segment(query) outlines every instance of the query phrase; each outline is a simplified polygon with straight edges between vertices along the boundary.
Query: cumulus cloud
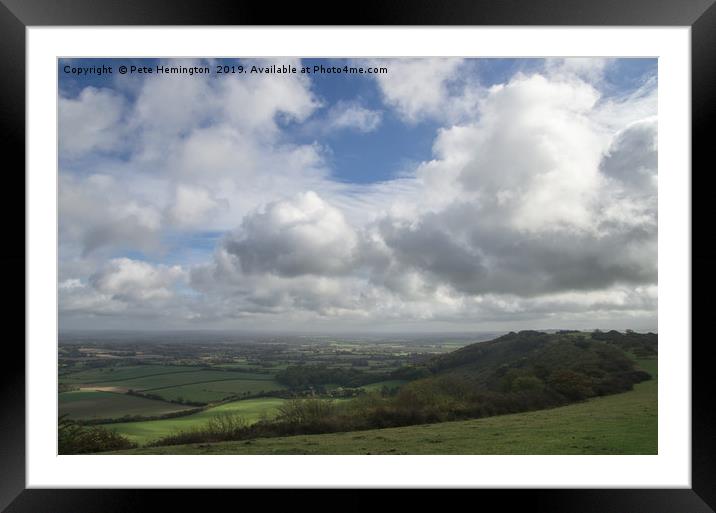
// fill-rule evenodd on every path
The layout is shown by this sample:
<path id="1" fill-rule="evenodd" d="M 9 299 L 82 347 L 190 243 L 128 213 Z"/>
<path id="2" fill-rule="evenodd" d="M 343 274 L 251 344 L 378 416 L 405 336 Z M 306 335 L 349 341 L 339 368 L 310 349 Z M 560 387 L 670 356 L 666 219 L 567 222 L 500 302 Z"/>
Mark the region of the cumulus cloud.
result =
<path id="1" fill-rule="evenodd" d="M 480 121 L 442 131 L 436 142 L 435 150 L 443 165 L 438 168 L 425 168 L 423 175 L 432 174 L 427 180 L 449 182 L 451 173 L 456 173 L 459 193 L 464 190 L 481 194 L 485 201 L 495 201 L 500 212 L 511 216 L 515 224 L 527 229 L 536 228 L 547 223 L 588 223 L 587 214 L 591 194 L 596 192 L 599 178 L 597 169 L 605 139 L 588 117 L 598 98 L 598 92 L 587 84 L 551 81 L 541 75 L 518 76 L 507 84 L 492 87 L 480 106 Z"/>
<path id="2" fill-rule="evenodd" d="M 632 226 L 604 226 L 604 233 L 599 235 L 585 231 L 547 230 L 539 233 L 527 233 L 513 229 L 507 224 L 484 223 L 479 205 L 465 204 L 449 208 L 439 213 L 426 215 L 415 226 L 386 223 L 382 226 L 383 238 L 402 269 L 413 269 L 420 272 L 436 284 L 446 284 L 463 294 L 478 295 L 491 293 L 519 295 L 525 297 L 567 291 L 605 289 L 618 284 L 644 285 L 656 281 L 656 223 Z"/>
<path id="3" fill-rule="evenodd" d="M 247 216 L 238 231 L 225 241 L 226 250 L 238 259 L 244 273 L 270 272 L 285 276 L 294 276 L 306 274 L 329 275 L 344 272 L 351 266 L 353 251 L 356 245 L 356 236 L 341 212 L 324 201 L 312 190 L 291 199 L 272 203 L 266 206 L 265 210 Z"/>
<path id="4" fill-rule="evenodd" d="M 652 117 L 629 124 L 617 133 L 601 163 L 601 171 L 606 175 L 619 181 L 625 185 L 649 193 L 653 194 L 657 184 L 657 117 Z"/>
<path id="5" fill-rule="evenodd" d="M 465 296 L 508 295 L 526 298 L 578 291 L 606 290 L 622 286 L 646 286 L 657 281 L 657 228 L 654 208 L 656 167 L 656 121 L 653 117 L 630 125 L 613 135 L 601 122 L 598 91 L 585 81 L 518 74 L 508 83 L 492 87 L 480 104 L 480 120 L 441 130 L 434 144 L 435 159 L 420 166 L 416 175 L 427 185 L 426 212 L 411 212 L 409 216 L 388 218 L 379 223 L 380 238 L 386 247 L 389 273 L 375 273 L 387 287 L 404 282 L 395 276 L 405 273 L 410 283 L 420 276 L 422 290 L 437 290 L 442 284 Z M 638 189 L 624 190 L 636 184 Z"/>
<path id="6" fill-rule="evenodd" d="M 118 300 L 131 302 L 170 298 L 173 294 L 173 288 L 177 283 L 185 278 L 185 272 L 178 266 L 153 265 L 146 262 L 134 260 L 127 258 L 117 258 L 111 260 L 99 271 L 90 277 L 90 283 L 95 290 Z"/>
<path id="7" fill-rule="evenodd" d="M 158 249 L 158 238 L 161 225 L 161 211 L 150 203 L 132 195 L 123 184 L 110 175 L 96 174 L 81 178 L 66 174 L 62 174 L 59 183 L 59 207 L 61 214 L 59 222 L 60 236 L 62 243 L 66 245 L 74 243 L 80 246 L 82 254 L 86 255 L 101 249 L 121 249 L 138 248 L 150 251 Z"/>
<path id="8" fill-rule="evenodd" d="M 173 222 L 181 226 L 185 226 L 189 227 L 198 225 L 206 221 L 207 217 L 220 208 L 225 202 L 215 199 L 207 189 L 183 184 L 178 184 L 176 188 L 175 197 L 174 201 L 168 209 L 168 214 Z"/>
<path id="9" fill-rule="evenodd" d="M 102 327 L 110 326 L 127 329 L 126 319 L 131 318 L 136 322 L 142 318 L 153 322 L 169 322 L 175 324 L 184 320 L 188 320 L 195 316 L 190 298 L 180 293 L 179 288 L 186 286 L 187 272 L 179 266 L 170 266 L 126 258 L 115 258 L 99 265 L 98 269 L 82 279 L 75 278 L 65 279 L 60 282 L 58 288 L 61 323 L 63 318 L 81 319 L 90 323 L 96 318 Z M 67 272 L 67 268 L 61 268 L 61 273 Z M 83 267 L 89 262 L 85 261 Z"/>
<path id="10" fill-rule="evenodd" d="M 109 295 L 100 293 L 91 287 L 80 283 L 78 286 L 69 288 L 65 287 L 60 287 L 59 292 L 59 311 L 61 315 L 72 316 L 80 315 L 93 317 L 98 316 L 120 315 L 125 313 L 127 309 L 126 303 L 115 300 Z"/>
<path id="11" fill-rule="evenodd" d="M 121 123 L 126 108 L 124 99 L 114 91 L 89 86 L 83 89 L 77 98 L 68 98 L 60 97 L 58 106 L 59 124 L 58 128 L 59 136 L 59 146 L 61 156 L 78 158 L 94 151 L 101 152 L 109 152 L 121 149 L 124 133 Z"/>
<path id="12" fill-rule="evenodd" d="M 404 120 L 414 123 L 428 117 L 434 117 L 443 118 L 446 113 L 446 107 L 449 103 L 450 92 L 448 86 L 450 82 L 456 79 L 456 71 L 464 60 L 455 58 L 422 58 L 418 59 L 385 59 L 369 62 L 372 66 L 379 65 L 389 68 L 389 73 L 374 75 L 377 81 L 386 103 L 394 108 Z"/>

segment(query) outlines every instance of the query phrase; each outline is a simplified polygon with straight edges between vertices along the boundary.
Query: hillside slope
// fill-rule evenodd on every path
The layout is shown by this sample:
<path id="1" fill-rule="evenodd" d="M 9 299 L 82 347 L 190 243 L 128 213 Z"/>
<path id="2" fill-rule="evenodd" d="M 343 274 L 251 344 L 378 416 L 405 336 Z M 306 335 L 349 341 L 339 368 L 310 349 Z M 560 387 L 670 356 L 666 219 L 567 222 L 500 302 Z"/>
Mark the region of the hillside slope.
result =
<path id="1" fill-rule="evenodd" d="M 433 377 L 460 379 L 470 382 L 479 389 L 501 392 L 524 392 L 539 389 L 547 393 L 559 394 L 570 400 L 577 400 L 598 395 L 606 395 L 630 390 L 633 384 L 649 379 L 648 373 L 634 368 L 634 363 L 625 352 L 628 348 L 621 345 L 626 339 L 646 343 L 657 335 L 632 334 L 626 335 L 615 332 L 610 339 L 598 339 L 589 334 L 578 332 L 546 333 L 535 331 L 522 331 L 518 333 L 512 332 L 491 341 L 469 345 L 450 353 L 436 357 L 424 364 Z"/>
<path id="2" fill-rule="evenodd" d="M 654 378 L 636 385 L 632 391 L 593 399 L 553 409 L 497 416 L 473 420 L 353 432 L 258 439 L 236 442 L 157 447 L 149 447 L 117 452 L 117 454 L 658 454 L 657 392 L 657 359 L 638 359 L 638 366 Z"/>

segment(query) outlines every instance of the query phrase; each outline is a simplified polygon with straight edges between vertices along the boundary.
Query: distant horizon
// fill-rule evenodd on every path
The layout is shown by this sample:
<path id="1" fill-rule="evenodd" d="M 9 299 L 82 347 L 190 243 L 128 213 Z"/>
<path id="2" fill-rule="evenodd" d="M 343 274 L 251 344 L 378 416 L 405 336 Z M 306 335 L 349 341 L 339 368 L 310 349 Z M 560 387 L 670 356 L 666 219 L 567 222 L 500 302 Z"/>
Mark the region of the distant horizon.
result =
<path id="1" fill-rule="evenodd" d="M 469 337 L 475 335 L 498 335 L 512 332 L 533 331 L 552 333 L 562 331 L 578 331 L 588 333 L 599 331 L 606 332 L 613 330 L 596 328 L 591 329 L 561 328 L 544 328 L 542 329 L 495 330 L 445 331 L 344 331 L 340 332 L 316 331 L 266 331 L 257 330 L 253 331 L 229 329 L 168 329 L 146 330 L 98 329 L 82 329 L 60 330 L 58 333 L 60 337 L 75 334 L 99 335 L 106 334 L 118 334 L 130 336 L 135 335 L 164 335 L 173 334 L 200 335 L 204 334 L 211 335 L 264 336 L 329 337 L 369 336 L 374 337 L 384 336 L 388 337 L 411 336 L 418 337 L 423 336 L 427 337 L 440 336 L 456 336 Z M 629 331 L 640 333 L 658 333 L 658 330 L 633 330 L 628 328 L 614 330 L 623 333 Z"/>

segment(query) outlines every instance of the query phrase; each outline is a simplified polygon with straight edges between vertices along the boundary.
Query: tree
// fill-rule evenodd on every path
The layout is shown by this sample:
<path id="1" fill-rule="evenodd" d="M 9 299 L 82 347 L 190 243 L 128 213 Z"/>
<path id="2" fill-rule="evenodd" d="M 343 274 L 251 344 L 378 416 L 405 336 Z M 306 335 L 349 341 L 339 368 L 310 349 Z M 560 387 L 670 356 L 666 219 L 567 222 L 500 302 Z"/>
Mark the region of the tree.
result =
<path id="1" fill-rule="evenodd" d="M 592 383 L 588 376 L 580 373 L 569 370 L 557 370 L 551 374 L 548 380 L 548 385 L 554 390 L 569 399 L 574 400 L 581 400 L 595 395 L 592 387 Z"/>
<path id="2" fill-rule="evenodd" d="M 544 389 L 544 383 L 540 379 L 535 376 L 526 375 L 522 376 L 516 377 L 512 383 L 511 389 L 518 392 L 527 391 L 538 391 Z"/>

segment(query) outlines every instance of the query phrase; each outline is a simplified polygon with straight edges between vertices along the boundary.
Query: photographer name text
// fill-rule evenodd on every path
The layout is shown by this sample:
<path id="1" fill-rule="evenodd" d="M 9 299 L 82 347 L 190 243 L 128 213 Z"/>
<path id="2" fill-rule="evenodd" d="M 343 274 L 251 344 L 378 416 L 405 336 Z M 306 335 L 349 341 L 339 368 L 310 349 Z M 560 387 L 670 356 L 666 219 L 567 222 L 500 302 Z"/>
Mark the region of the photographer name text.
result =
<path id="1" fill-rule="evenodd" d="M 153 66 L 139 65 L 125 65 L 77 66 L 65 65 L 62 70 L 66 74 L 80 76 L 97 76 L 118 74 L 143 75 L 153 74 L 160 75 L 241 75 L 245 74 L 256 75 L 319 74 L 347 74 L 351 75 L 360 74 L 388 74 L 388 67 L 340 66 L 327 66 L 321 65 L 299 66 L 275 64 L 263 66 L 226 65 L 204 66 L 171 66 L 158 64 Z"/>

